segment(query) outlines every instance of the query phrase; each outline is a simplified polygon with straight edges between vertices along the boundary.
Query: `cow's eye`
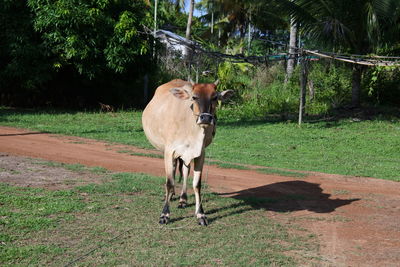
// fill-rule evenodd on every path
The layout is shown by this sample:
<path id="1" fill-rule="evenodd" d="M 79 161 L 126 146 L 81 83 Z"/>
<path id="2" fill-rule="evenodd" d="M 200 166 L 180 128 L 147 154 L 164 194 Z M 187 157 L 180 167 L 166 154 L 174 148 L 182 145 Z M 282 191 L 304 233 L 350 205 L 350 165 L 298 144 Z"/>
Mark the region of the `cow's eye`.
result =
<path id="1" fill-rule="evenodd" d="M 196 101 L 200 98 L 199 97 L 195 96 L 192 96 L 192 100 Z"/>
<path id="2" fill-rule="evenodd" d="M 217 101 L 218 99 L 218 95 L 216 95 L 212 97 L 211 100 L 213 101 Z"/>

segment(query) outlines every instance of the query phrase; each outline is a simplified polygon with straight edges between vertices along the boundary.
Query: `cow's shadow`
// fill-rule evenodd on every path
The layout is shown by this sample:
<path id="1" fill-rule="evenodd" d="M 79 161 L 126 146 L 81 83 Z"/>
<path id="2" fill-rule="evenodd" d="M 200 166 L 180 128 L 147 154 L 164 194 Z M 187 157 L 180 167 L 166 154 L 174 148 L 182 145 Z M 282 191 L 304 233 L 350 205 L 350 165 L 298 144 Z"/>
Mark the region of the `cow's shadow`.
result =
<path id="1" fill-rule="evenodd" d="M 268 211 L 281 212 L 289 212 L 305 210 L 317 213 L 329 213 L 334 211 L 339 207 L 350 204 L 361 199 L 355 198 L 342 199 L 330 196 L 331 194 L 324 193 L 319 184 L 295 180 L 297 181 L 290 181 L 275 183 L 239 191 L 219 194 L 217 195 L 231 197 L 242 201 L 225 206 L 205 211 L 209 216 L 210 223 L 219 219 L 251 210 L 258 209 L 263 209 Z"/>

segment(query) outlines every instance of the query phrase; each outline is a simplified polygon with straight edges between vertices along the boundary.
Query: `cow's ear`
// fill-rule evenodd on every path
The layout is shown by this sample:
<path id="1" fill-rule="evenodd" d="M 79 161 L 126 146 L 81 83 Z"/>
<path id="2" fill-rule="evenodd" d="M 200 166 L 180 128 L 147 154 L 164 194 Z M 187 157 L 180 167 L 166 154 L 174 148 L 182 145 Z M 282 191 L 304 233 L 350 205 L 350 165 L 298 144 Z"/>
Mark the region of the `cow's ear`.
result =
<path id="1" fill-rule="evenodd" d="M 218 94 L 218 100 L 222 101 L 223 102 L 227 100 L 231 97 L 233 96 L 234 92 L 233 90 L 227 90 L 223 91 L 219 93 Z"/>
<path id="2" fill-rule="evenodd" d="M 174 96 L 180 99 L 185 100 L 190 98 L 192 94 L 191 93 L 191 88 L 188 87 L 190 86 L 182 86 L 184 87 L 171 88 L 170 91 Z"/>

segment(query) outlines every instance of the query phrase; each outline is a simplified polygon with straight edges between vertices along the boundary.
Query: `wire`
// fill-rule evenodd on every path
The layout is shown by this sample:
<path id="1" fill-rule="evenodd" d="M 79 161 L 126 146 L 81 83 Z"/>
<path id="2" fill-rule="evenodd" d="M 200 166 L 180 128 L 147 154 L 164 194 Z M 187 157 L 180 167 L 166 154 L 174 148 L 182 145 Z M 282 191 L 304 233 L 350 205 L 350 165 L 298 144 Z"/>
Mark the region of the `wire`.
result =
<path id="1" fill-rule="evenodd" d="M 282 42 L 280 42 L 259 38 L 258 40 L 293 49 L 296 51 L 295 54 L 284 53 L 276 54 L 269 54 L 262 56 L 250 55 L 252 56 L 245 56 L 242 54 L 238 54 L 232 55 L 219 52 L 206 50 L 197 43 L 179 36 L 178 37 L 174 34 L 167 31 L 162 31 L 163 35 L 167 37 L 168 41 L 167 42 L 173 45 L 181 45 L 189 49 L 194 53 L 198 53 L 213 58 L 222 58 L 230 61 L 234 63 L 246 62 L 249 63 L 266 63 L 269 61 L 278 61 L 301 57 L 302 52 L 323 58 L 328 58 L 349 63 L 370 66 L 400 66 L 400 57 L 396 56 L 362 55 L 352 54 L 344 54 L 329 52 L 325 52 L 318 50 L 311 50 L 287 45 Z M 161 36 L 156 36 L 156 38 L 161 39 Z"/>

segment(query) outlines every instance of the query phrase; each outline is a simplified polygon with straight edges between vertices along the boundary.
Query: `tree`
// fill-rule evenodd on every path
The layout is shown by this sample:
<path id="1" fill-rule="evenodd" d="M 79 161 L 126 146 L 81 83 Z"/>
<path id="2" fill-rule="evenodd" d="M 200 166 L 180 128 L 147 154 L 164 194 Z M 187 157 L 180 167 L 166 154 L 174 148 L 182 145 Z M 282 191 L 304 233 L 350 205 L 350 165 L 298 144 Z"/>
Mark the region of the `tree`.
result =
<path id="1" fill-rule="evenodd" d="M 140 56 L 146 54 L 149 49 L 149 42 L 140 33 L 143 24 L 150 22 L 146 15 L 148 5 L 144 0 L 138 1 L 131 1 L 127 0 L 117 1 L 107 0 L 103 1 L 59 0 L 29 0 L 28 3 L 34 13 L 34 24 L 35 30 L 41 33 L 45 44 L 56 57 L 55 66 L 62 67 L 72 65 L 82 74 L 93 77 L 107 67 L 117 72 L 122 72 Z"/>
<path id="2" fill-rule="evenodd" d="M 98 105 L 98 101 L 126 105 L 141 105 L 142 77 L 146 71 L 155 69 L 151 58 L 147 52 L 150 44 L 148 36 L 142 33 L 145 25 L 151 25 L 150 7 L 148 0 L 122 0 L 118 1 L 108 0 L 99 1 L 95 0 L 2 0 L 0 7 L 0 73 L 1 103 L 5 105 L 18 106 L 43 106 L 86 107 Z M 141 88 L 133 91 L 132 88 Z"/>
<path id="3" fill-rule="evenodd" d="M 336 0 L 296 0 L 292 1 L 288 0 L 278 0 L 282 5 L 293 17 L 296 22 L 301 24 L 301 31 L 308 39 L 325 47 L 340 52 L 364 55 L 377 52 L 380 47 L 393 44 L 390 37 L 399 33 L 398 28 L 394 33 L 389 34 L 385 28 L 394 23 L 396 18 L 398 19 L 398 13 L 400 2 L 397 0 L 356 0 L 352 1 Z M 357 107 L 360 103 L 360 96 L 361 80 L 364 68 L 356 64 L 353 68 L 352 89 L 352 106 Z"/>
<path id="4" fill-rule="evenodd" d="M 53 71 L 52 66 L 51 57 L 48 50 L 42 42 L 40 34 L 36 33 L 33 28 L 32 17 L 32 13 L 26 5 L 26 1 L 12 0 L 7 1 L 1 1 L 0 10 L 0 85 L 1 92 L 0 97 L 0 104 L 9 105 L 28 105 L 32 102 L 40 102 L 33 95 L 41 90 L 41 87 L 52 78 Z"/>
<path id="5" fill-rule="evenodd" d="M 256 32 L 262 32 L 273 31 L 278 28 L 282 29 L 287 27 L 287 24 L 285 16 L 272 1 L 258 0 L 203 0 L 198 3 L 199 8 L 207 13 L 201 17 L 202 22 L 212 25 L 218 29 L 218 43 L 225 45 L 234 38 L 239 39 L 240 43 L 240 53 L 243 53 L 244 38 L 246 37 L 246 32 L 250 38 L 251 37 L 249 33 L 250 23 L 254 28 Z"/>
<path id="6" fill-rule="evenodd" d="M 295 47 L 297 47 L 297 24 L 294 19 L 295 18 L 291 18 L 290 29 L 289 51 L 289 58 L 287 61 L 287 65 L 285 83 L 289 80 L 293 73 L 295 65 L 295 59 L 296 61 L 295 55 L 296 51 Z"/>
<path id="7" fill-rule="evenodd" d="M 194 0 L 190 0 L 190 4 L 188 18 L 186 27 L 186 31 L 185 36 L 187 40 L 190 40 L 191 36 L 191 31 L 193 19 L 194 8 L 195 2 Z M 184 53 L 184 57 L 188 58 L 190 60 L 191 55 L 191 51 L 190 47 L 186 46 L 185 49 Z"/>
<path id="8" fill-rule="evenodd" d="M 186 29 L 186 35 L 185 35 L 187 40 L 190 40 L 191 34 L 191 29 L 192 25 L 193 17 L 195 2 L 194 0 L 190 0 L 190 4 L 188 18 Z"/>

